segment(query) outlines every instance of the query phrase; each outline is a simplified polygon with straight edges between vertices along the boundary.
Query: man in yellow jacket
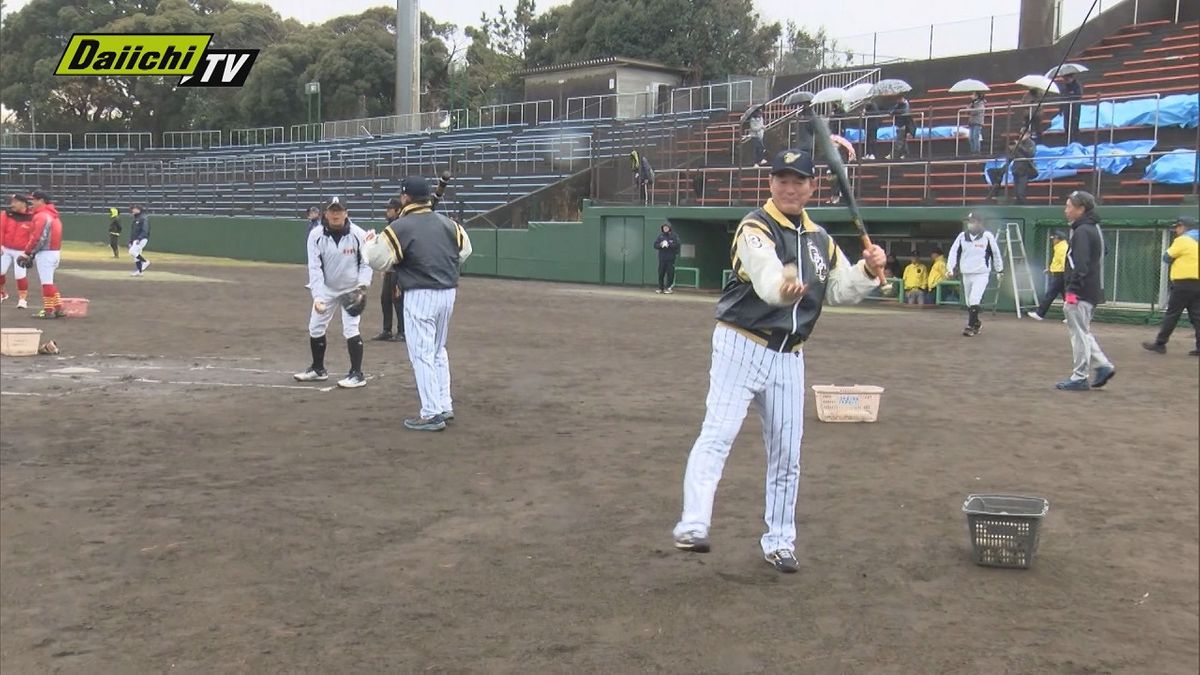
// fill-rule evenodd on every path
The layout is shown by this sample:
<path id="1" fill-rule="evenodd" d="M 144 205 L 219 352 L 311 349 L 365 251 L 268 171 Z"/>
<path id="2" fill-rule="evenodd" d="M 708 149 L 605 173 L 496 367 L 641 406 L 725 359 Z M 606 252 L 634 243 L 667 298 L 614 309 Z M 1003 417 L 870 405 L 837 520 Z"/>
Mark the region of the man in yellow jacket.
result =
<path id="1" fill-rule="evenodd" d="M 1065 273 L 1067 253 L 1069 246 L 1066 236 L 1061 230 L 1055 230 L 1051 235 L 1051 260 L 1049 265 L 1044 271 L 1047 283 L 1045 292 L 1038 306 L 1034 311 L 1027 313 L 1027 316 L 1036 320 L 1043 320 L 1051 304 L 1056 298 L 1065 293 Z"/>
<path id="2" fill-rule="evenodd" d="M 948 270 L 943 251 L 940 247 L 935 247 L 931 253 L 931 265 L 926 280 L 926 303 L 934 303 L 936 300 L 936 290 L 939 283 L 947 278 Z"/>
<path id="3" fill-rule="evenodd" d="M 1190 321 L 1195 331 L 1195 348 L 1188 353 L 1192 356 L 1200 356 L 1200 230 L 1195 219 L 1181 216 L 1174 225 L 1175 238 L 1162 258 L 1169 266 L 1170 292 L 1166 311 L 1158 334 L 1154 342 L 1143 342 L 1144 349 L 1161 354 L 1166 352 L 1166 345 L 1184 310 L 1188 311 Z"/>
<path id="4" fill-rule="evenodd" d="M 904 304 L 924 304 L 925 290 L 927 283 L 928 268 L 921 262 L 916 251 L 913 251 L 910 263 L 903 269 L 902 280 L 905 291 Z"/>

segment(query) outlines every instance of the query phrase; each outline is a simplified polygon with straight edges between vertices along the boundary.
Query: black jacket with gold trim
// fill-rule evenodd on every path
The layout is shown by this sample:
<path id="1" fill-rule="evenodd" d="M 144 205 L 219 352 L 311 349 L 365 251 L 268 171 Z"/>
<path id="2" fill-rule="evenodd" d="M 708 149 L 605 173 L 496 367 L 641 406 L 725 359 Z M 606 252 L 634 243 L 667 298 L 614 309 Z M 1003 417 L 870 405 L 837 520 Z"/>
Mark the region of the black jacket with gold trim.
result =
<path id="1" fill-rule="evenodd" d="M 795 351 L 810 335 L 827 300 L 832 304 L 850 304 L 859 302 L 878 286 L 861 261 L 852 264 L 826 231 L 811 221 L 806 212 L 792 218 L 780 212 L 770 199 L 764 206 L 748 214 L 740 223 L 731 250 L 733 273 L 717 306 L 716 317 L 720 322 L 734 327 L 764 346 L 781 351 Z M 808 287 L 799 302 L 785 304 L 779 296 L 783 265 L 796 264 L 800 281 Z"/>

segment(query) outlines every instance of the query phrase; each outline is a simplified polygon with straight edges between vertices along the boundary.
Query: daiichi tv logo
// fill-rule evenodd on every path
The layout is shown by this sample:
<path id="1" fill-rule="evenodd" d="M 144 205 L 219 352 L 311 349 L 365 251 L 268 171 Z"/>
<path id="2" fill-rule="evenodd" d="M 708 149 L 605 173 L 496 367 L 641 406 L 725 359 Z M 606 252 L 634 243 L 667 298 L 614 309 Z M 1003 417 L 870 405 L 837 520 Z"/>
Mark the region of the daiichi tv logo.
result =
<path id="1" fill-rule="evenodd" d="M 208 47 L 214 34 L 132 34 L 77 34 L 72 35 L 54 74 L 61 76 L 180 76 L 179 87 L 240 87 L 245 83 L 259 49 L 220 49 Z"/>

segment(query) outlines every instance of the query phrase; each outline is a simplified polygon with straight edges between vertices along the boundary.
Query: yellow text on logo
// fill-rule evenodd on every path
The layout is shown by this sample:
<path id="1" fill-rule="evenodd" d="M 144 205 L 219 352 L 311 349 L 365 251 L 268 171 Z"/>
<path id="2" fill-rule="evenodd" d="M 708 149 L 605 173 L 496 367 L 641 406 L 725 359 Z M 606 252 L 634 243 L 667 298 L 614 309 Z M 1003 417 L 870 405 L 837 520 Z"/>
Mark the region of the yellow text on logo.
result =
<path id="1" fill-rule="evenodd" d="M 190 75 L 195 71 L 213 34 L 74 34 L 67 46 L 55 72 L 56 75 L 84 76 L 103 76 Z"/>

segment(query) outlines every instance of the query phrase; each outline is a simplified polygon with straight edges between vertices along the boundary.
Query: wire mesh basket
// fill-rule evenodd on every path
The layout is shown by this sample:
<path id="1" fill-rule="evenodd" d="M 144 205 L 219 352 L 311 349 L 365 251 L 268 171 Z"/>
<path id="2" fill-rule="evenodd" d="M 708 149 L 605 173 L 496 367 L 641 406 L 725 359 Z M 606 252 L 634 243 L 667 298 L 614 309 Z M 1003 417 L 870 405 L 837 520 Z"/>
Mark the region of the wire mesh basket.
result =
<path id="1" fill-rule="evenodd" d="M 972 560 L 977 564 L 985 566 L 1027 569 L 1031 566 L 1039 544 L 1041 523 L 1049 507 L 1048 500 L 1038 497 L 991 494 L 972 494 L 967 497 L 962 507 L 967 516 L 968 528 L 972 546 Z"/>

